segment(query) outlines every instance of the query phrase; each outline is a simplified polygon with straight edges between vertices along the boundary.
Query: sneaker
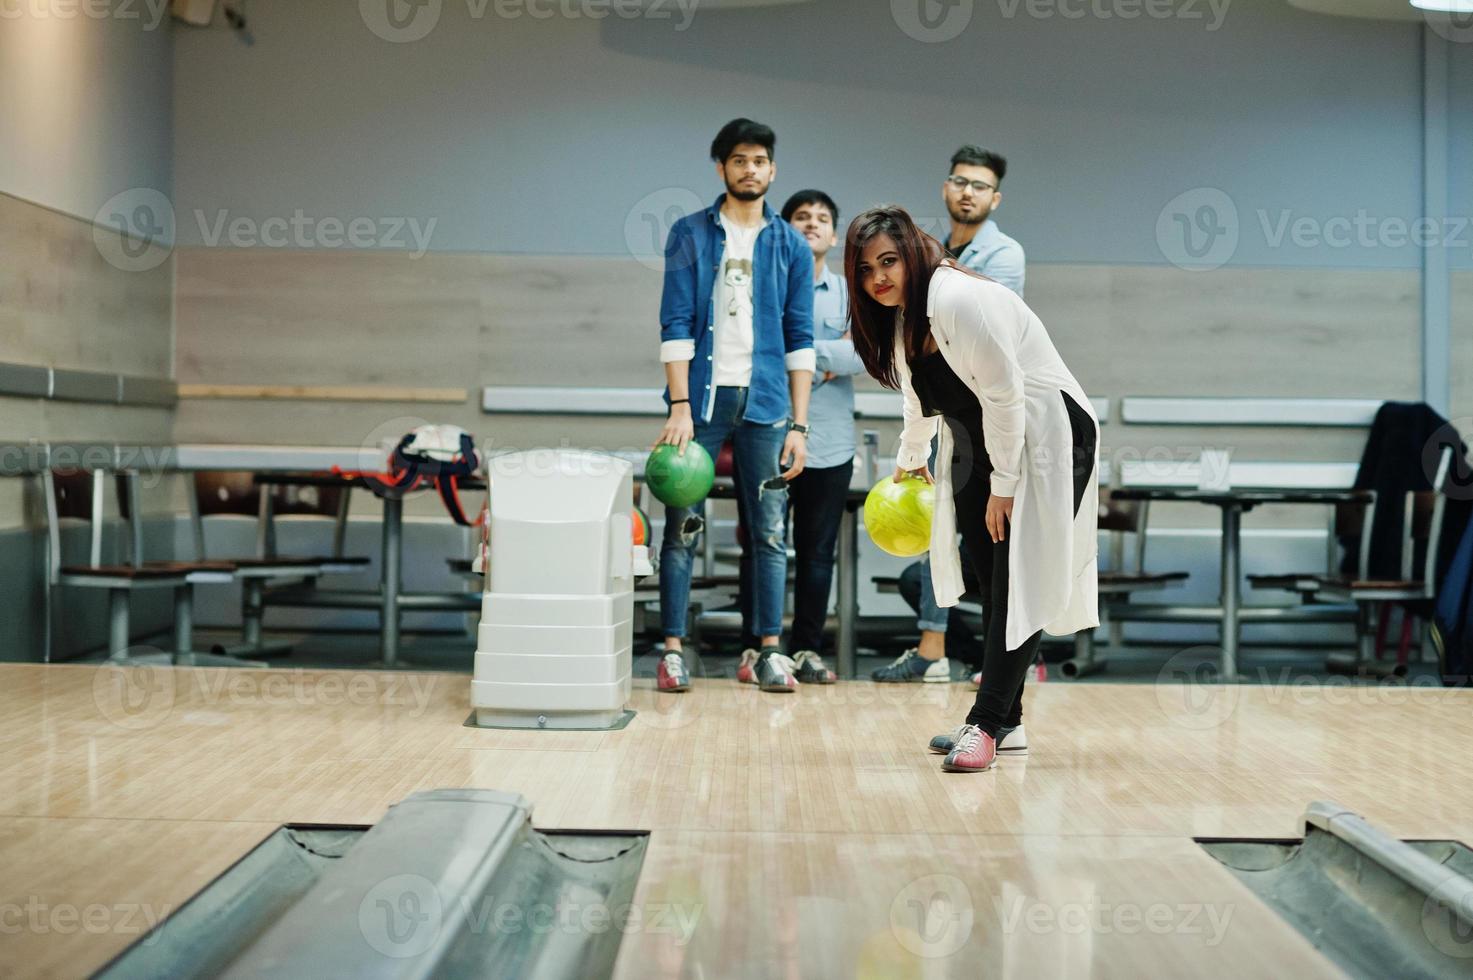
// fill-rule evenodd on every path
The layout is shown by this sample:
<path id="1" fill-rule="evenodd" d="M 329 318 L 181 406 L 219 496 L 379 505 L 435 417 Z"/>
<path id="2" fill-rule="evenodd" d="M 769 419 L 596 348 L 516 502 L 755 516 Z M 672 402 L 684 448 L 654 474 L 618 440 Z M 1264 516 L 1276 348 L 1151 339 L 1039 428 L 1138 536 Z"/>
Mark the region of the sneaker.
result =
<path id="1" fill-rule="evenodd" d="M 963 725 L 957 731 L 957 739 L 954 747 L 946 757 L 942 764 L 943 771 L 952 772 L 976 772 L 989 770 L 995 766 L 997 753 L 994 739 L 975 725 Z"/>
<path id="2" fill-rule="evenodd" d="M 753 684 L 757 683 L 756 669 L 760 654 L 756 649 L 749 648 L 742 650 L 741 659 L 736 674 L 737 683 Z"/>
<path id="3" fill-rule="evenodd" d="M 688 690 L 691 682 L 681 653 L 677 651 L 668 651 L 663 656 L 657 670 L 657 689 L 661 691 L 676 692 L 682 692 Z"/>
<path id="4" fill-rule="evenodd" d="M 980 688 L 982 677 L 982 671 L 977 671 L 970 676 L 970 683 L 973 688 Z"/>
<path id="5" fill-rule="evenodd" d="M 948 658 L 943 657 L 935 661 L 926 660 L 920 656 L 916 648 L 910 648 L 890 664 L 872 672 L 872 680 L 883 683 L 902 682 L 945 683 L 950 682 L 950 668 Z"/>
<path id="6" fill-rule="evenodd" d="M 999 728 L 995 742 L 997 754 L 1012 757 L 1026 756 L 1028 747 L 1025 727 L 1021 725 L 1014 727 Z M 949 733 L 934 737 L 928 745 L 929 751 L 938 754 L 949 754 L 955 746 L 963 729 L 968 726 L 963 725 Z"/>
<path id="7" fill-rule="evenodd" d="M 755 670 L 758 687 L 765 692 L 793 692 L 800 685 L 794 674 L 796 666 L 794 660 L 774 650 L 770 652 L 763 652 L 759 656 Z"/>
<path id="8" fill-rule="evenodd" d="M 795 676 L 800 683 L 831 684 L 836 683 L 836 673 L 828 668 L 818 653 L 811 650 L 801 650 L 796 653 L 793 659 L 796 665 Z"/>

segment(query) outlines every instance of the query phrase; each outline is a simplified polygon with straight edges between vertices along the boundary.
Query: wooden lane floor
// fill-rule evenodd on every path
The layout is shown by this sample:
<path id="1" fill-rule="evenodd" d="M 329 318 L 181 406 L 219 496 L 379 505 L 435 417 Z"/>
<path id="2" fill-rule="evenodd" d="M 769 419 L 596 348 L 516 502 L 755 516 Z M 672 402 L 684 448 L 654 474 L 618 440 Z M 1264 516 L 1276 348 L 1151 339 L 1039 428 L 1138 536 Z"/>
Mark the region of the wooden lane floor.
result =
<path id="1" fill-rule="evenodd" d="M 1260 975 L 1335 971 L 1190 840 L 1194 836 L 1293 837 L 1311 799 L 1336 799 L 1397 836 L 1473 839 L 1473 787 L 1450 749 L 1473 735 L 1473 692 L 1381 686 L 1036 685 L 1025 698 L 1031 754 L 986 774 L 945 775 L 924 743 L 962 718 L 973 694 L 965 685 L 886 686 L 855 682 L 771 696 L 727 680 L 698 681 L 689 695 L 635 691 L 636 719 L 621 733 L 504 732 L 462 728 L 470 709 L 467 676 L 429 673 L 1 665 L 0 679 L 0 976 L 85 975 L 133 939 L 115 906 L 139 906 L 128 926 L 176 906 L 281 822 L 373 824 L 393 802 L 419 790 L 462 785 L 520 792 L 533 802 L 539 828 L 649 829 L 652 838 L 619 966 L 620 976 L 931 976 L 1081 974 Z"/>

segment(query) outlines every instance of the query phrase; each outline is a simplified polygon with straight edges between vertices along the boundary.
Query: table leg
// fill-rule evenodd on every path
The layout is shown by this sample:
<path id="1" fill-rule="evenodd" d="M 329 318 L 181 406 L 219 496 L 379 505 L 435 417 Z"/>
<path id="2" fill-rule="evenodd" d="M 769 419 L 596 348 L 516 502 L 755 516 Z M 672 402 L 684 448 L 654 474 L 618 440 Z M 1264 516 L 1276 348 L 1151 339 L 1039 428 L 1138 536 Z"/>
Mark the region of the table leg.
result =
<path id="1" fill-rule="evenodd" d="M 846 506 L 841 518 L 838 547 L 838 575 L 836 661 L 838 678 L 849 680 L 855 677 L 857 606 L 858 516 L 855 508 Z"/>
<path id="2" fill-rule="evenodd" d="M 1240 569 L 1240 537 L 1242 508 L 1235 503 L 1225 503 L 1222 508 L 1222 535 L 1220 599 L 1222 608 L 1221 637 L 1221 680 L 1234 681 L 1238 679 L 1239 615 L 1241 596 Z"/>
<path id="3" fill-rule="evenodd" d="M 397 667 L 399 643 L 399 604 L 402 570 L 402 500 L 385 496 L 383 501 L 382 554 L 381 589 L 382 599 L 381 648 L 383 667 Z"/>

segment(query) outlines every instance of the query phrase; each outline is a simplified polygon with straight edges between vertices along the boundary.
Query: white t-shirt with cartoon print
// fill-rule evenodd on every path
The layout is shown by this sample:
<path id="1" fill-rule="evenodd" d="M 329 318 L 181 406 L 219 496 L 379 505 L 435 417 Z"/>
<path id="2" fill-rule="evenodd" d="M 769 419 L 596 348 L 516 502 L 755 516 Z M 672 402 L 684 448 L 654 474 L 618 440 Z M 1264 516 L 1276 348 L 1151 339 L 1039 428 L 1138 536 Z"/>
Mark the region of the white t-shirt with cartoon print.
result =
<path id="1" fill-rule="evenodd" d="M 756 239 L 763 225 L 745 228 L 735 224 L 724 213 L 720 217 L 726 236 L 726 246 L 720 262 L 716 291 L 713 324 L 715 330 L 713 384 L 720 386 L 748 387 L 751 379 L 754 343 L 753 328 L 753 262 Z"/>

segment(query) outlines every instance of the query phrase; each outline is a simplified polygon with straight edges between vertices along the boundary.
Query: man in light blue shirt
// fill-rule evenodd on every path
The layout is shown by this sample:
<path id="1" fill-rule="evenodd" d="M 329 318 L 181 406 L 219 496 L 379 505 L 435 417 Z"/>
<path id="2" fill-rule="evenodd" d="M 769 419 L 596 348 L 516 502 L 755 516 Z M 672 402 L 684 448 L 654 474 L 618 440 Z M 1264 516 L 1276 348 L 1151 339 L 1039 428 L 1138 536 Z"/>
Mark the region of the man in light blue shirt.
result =
<path id="1" fill-rule="evenodd" d="M 1008 166 L 1002 156 L 972 145 L 959 148 L 951 160 L 951 171 L 943 182 L 943 198 L 951 221 L 949 234 L 943 244 L 948 253 L 962 265 L 1009 287 L 1021 297 L 1024 293 L 1025 271 L 1025 254 L 1018 242 L 1001 232 L 992 216 L 1001 203 L 1000 185 Z"/>
<path id="2" fill-rule="evenodd" d="M 955 153 L 941 189 L 950 220 L 950 230 L 942 244 L 949 255 L 961 265 L 1011 288 L 1020 296 L 1024 294 L 1025 254 L 1020 244 L 999 230 L 992 216 L 1001 203 L 1000 185 L 1008 166 L 1002 155 L 968 144 Z M 917 610 L 921 643 L 871 675 L 875 681 L 892 682 L 912 681 L 943 682 L 951 680 L 947 649 L 980 663 L 982 648 L 955 611 L 937 607 L 932 589 L 929 555 L 903 571 L 899 587 L 903 598 Z"/>
<path id="3" fill-rule="evenodd" d="M 819 190 L 802 190 L 789 197 L 780 214 L 808 244 L 813 254 L 813 333 L 816 362 L 808 410 L 809 432 L 804 470 L 788 483 L 795 562 L 793 621 L 789 639 L 792 659 L 801 667 L 822 669 L 826 678 L 833 676 L 821 659 L 823 631 L 827 615 L 839 525 L 852 476 L 855 450 L 853 376 L 865 371 L 848 335 L 848 291 L 842 276 L 827 267 L 825 257 L 837 243 L 838 207 L 829 195 Z M 744 555 L 742 567 L 742 597 L 744 650 L 737 680 L 749 683 L 758 655 L 751 626 L 752 567 Z"/>

